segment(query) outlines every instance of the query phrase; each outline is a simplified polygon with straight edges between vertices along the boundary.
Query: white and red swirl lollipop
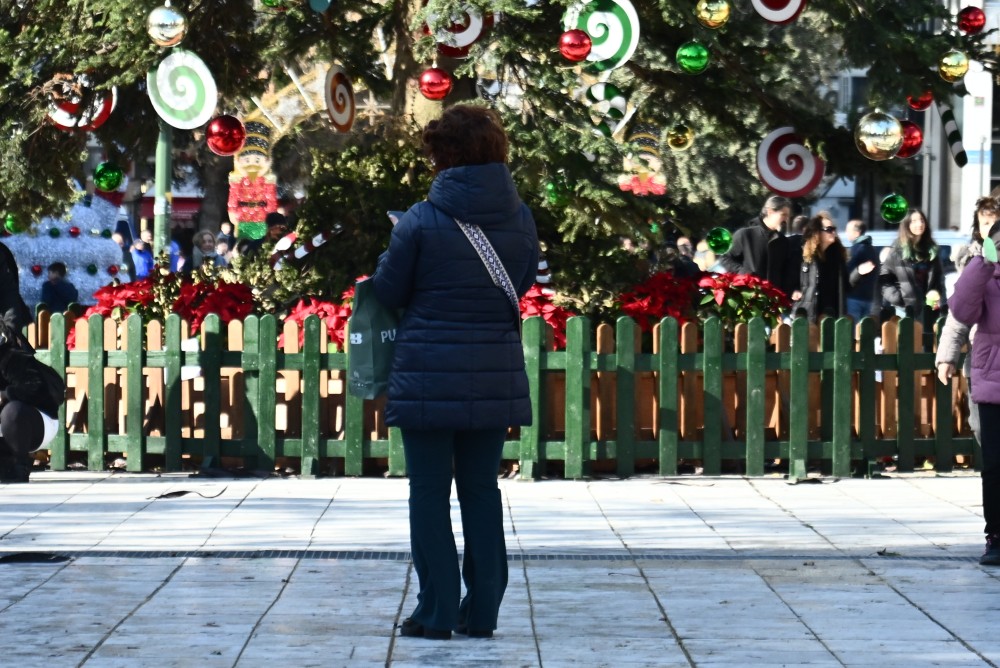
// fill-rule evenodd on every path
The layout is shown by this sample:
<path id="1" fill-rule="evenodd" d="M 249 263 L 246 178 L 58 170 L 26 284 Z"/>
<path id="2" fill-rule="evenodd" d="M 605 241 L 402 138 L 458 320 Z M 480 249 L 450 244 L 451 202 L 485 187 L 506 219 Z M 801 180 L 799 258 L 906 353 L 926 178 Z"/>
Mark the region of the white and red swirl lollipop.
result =
<path id="1" fill-rule="evenodd" d="M 470 5 L 465 5 L 460 15 L 450 17 L 452 22 L 450 26 L 438 29 L 434 35 L 439 53 L 447 57 L 460 58 L 467 57 L 472 46 L 478 40 L 494 25 L 495 15 L 491 14 L 484 15 L 476 8 Z M 427 13 L 427 24 L 437 23 L 437 15 L 433 13 Z M 426 34 L 430 33 L 429 25 L 425 25 Z"/>
<path id="2" fill-rule="evenodd" d="M 763 184 L 774 193 L 791 198 L 803 196 L 812 191 L 821 181 L 825 173 L 825 162 L 805 146 L 801 138 L 795 134 L 793 127 L 781 127 L 765 137 L 758 150 L 756 163 L 759 176 Z"/>
<path id="3" fill-rule="evenodd" d="M 327 109 L 327 113 L 335 130 L 344 133 L 351 131 L 356 115 L 356 103 L 352 83 L 343 68 L 337 65 L 331 65 L 326 78 L 325 89 L 325 98 Z"/>
<path id="4" fill-rule="evenodd" d="M 98 128 L 107 120 L 117 105 L 117 89 L 113 86 L 110 91 L 95 94 L 89 105 L 85 107 L 83 103 L 83 91 L 91 86 L 89 78 L 85 73 L 68 78 L 63 82 L 61 96 L 53 101 L 47 118 L 58 128 L 66 131 L 79 130 L 90 131 Z"/>
<path id="5" fill-rule="evenodd" d="M 158 115 L 171 126 L 180 129 L 193 129 L 202 126 L 213 116 L 218 99 L 217 87 L 213 76 L 206 64 L 193 52 L 174 48 L 154 70 L 150 70 L 147 75 L 147 91 L 151 102 Z"/>
<path id="6" fill-rule="evenodd" d="M 758 14 L 766 20 L 773 23 L 781 24 L 788 23 L 796 19 L 806 5 L 807 0 L 751 0 L 752 5 Z"/>

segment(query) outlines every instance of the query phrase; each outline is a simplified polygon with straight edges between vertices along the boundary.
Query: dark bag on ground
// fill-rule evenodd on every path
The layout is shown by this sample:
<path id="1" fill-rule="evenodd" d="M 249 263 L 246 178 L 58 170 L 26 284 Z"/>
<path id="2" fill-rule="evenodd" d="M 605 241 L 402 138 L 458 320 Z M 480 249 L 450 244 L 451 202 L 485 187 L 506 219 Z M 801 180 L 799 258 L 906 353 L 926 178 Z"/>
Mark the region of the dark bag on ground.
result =
<path id="1" fill-rule="evenodd" d="M 374 399 L 386 392 L 393 361 L 393 353 L 398 317 L 397 310 L 384 307 L 376 297 L 371 277 L 356 282 L 352 314 L 349 320 L 348 333 L 348 390 L 352 395 L 366 399 Z"/>

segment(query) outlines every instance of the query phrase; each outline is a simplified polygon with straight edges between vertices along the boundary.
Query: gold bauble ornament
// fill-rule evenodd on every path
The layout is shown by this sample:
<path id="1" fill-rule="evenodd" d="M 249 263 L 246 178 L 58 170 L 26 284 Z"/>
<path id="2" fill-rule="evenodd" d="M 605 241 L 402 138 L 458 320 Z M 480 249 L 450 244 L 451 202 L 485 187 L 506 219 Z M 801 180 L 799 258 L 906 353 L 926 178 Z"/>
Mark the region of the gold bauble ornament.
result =
<path id="1" fill-rule="evenodd" d="M 902 124 L 894 117 L 881 111 L 877 110 L 862 117 L 858 123 L 854 133 L 856 145 L 862 155 L 872 160 L 881 161 L 893 158 L 903 145 L 905 134 Z"/>
<path id="2" fill-rule="evenodd" d="M 704 26 L 711 29 L 716 29 L 726 24 L 729 18 L 731 9 L 728 0 L 699 0 L 695 9 L 697 20 Z"/>
<path id="3" fill-rule="evenodd" d="M 969 58 L 966 53 L 956 49 L 952 49 L 942 56 L 939 62 L 938 71 L 941 78 L 950 83 L 956 82 L 963 78 L 969 69 Z"/>
<path id="4" fill-rule="evenodd" d="M 682 151 L 691 147 L 694 143 L 695 135 L 692 129 L 683 124 L 676 124 L 666 132 L 666 142 L 669 148 L 676 151 Z"/>
<path id="5" fill-rule="evenodd" d="M 153 9 L 147 17 L 147 32 L 151 40 L 157 45 L 163 47 L 173 47 L 180 43 L 185 36 L 187 27 L 185 16 L 171 6 L 168 0 L 164 5 Z"/>

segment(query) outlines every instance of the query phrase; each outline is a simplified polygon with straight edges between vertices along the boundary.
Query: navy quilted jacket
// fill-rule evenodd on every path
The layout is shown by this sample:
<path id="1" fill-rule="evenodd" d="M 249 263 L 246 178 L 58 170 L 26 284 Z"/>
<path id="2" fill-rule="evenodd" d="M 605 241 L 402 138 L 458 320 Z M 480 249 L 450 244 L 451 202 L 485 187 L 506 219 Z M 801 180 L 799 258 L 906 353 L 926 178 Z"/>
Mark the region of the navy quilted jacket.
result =
<path id="1" fill-rule="evenodd" d="M 454 219 L 480 226 L 499 256 L 520 297 L 535 281 L 539 251 L 535 223 L 528 208 L 521 202 L 506 164 L 493 163 L 445 169 L 436 176 L 426 200 L 411 207 L 395 226 L 388 249 L 380 258 L 373 282 L 378 298 L 387 306 L 406 309 L 397 330 L 393 368 L 389 383 L 386 419 L 388 425 L 419 429 L 486 429 L 531 424 L 532 418 L 522 348 L 513 307 L 504 292 L 493 283 L 481 259 Z"/>

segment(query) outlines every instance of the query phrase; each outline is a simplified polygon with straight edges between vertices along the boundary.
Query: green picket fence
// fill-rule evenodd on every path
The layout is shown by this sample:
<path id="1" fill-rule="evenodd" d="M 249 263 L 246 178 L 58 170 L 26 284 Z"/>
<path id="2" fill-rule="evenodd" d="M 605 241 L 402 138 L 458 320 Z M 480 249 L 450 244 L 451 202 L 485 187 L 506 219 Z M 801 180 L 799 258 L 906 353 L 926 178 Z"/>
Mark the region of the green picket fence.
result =
<path id="1" fill-rule="evenodd" d="M 952 470 L 957 454 L 977 460 L 974 438 L 953 433 L 953 389 L 935 382 L 933 407 L 935 428 L 931 437 L 919 436 L 914 373 L 933 369 L 933 353 L 914 352 L 914 323 L 907 318 L 898 323 L 896 354 L 875 354 L 876 324 L 867 318 L 855 331 L 850 319 L 825 320 L 820 327 L 818 349 L 811 350 L 809 323 L 799 319 L 791 325 L 789 350 L 776 351 L 762 319 L 748 322 L 745 352 L 733 352 L 730 337 L 716 318 L 701 323 L 699 352 L 680 352 L 678 322 L 666 318 L 656 330 L 656 353 L 644 350 L 634 321 L 623 317 L 614 324 L 614 350 L 595 353 L 593 324 L 582 316 L 569 319 L 566 350 L 550 350 L 546 323 L 537 317 L 524 321 L 523 340 L 535 420 L 531 426 L 513 430 L 504 448 L 504 460 L 518 460 L 521 478 L 540 478 L 549 462 L 562 462 L 565 478 L 586 478 L 598 464 L 622 476 L 634 475 L 637 461 L 655 460 L 659 475 L 677 475 L 679 462 L 699 461 L 705 475 L 720 475 L 725 461 L 737 460 L 747 476 L 763 476 L 766 460 L 786 459 L 791 477 L 802 477 L 817 463 L 832 476 L 862 475 L 874 459 L 897 456 L 899 470 L 911 470 L 919 457 L 931 459 L 938 470 Z M 304 341 L 299 352 L 287 352 L 276 345 L 279 323 L 272 315 L 246 318 L 236 347 L 215 315 L 204 321 L 198 350 L 183 350 L 184 323 L 174 314 L 163 325 L 163 350 L 146 350 L 144 322 L 132 315 L 124 325 L 118 349 L 106 350 L 104 322 L 98 315 L 87 320 L 86 350 L 71 350 L 65 345 L 67 321 L 56 313 L 48 323 L 49 348 L 37 350 L 40 359 L 62 373 L 87 370 L 86 409 L 68 429 L 65 405 L 60 412 L 60 430 L 50 448 L 50 468 L 63 471 L 74 452 L 85 452 L 89 470 L 104 469 L 107 453 L 125 453 L 129 472 L 147 470 L 154 455 L 162 470 L 179 471 L 186 455 L 206 466 L 228 457 L 239 458 L 246 469 L 269 469 L 279 457 L 300 458 L 302 475 L 320 474 L 324 458 L 341 458 L 344 475 L 362 475 L 366 460 L 382 460 L 389 475 L 406 475 L 402 443 L 397 429 L 372 429 L 380 402 L 365 401 L 340 391 L 336 394 L 319 386 L 346 371 L 346 354 L 325 351 L 323 324 L 313 315 L 304 323 Z M 296 435 L 280 435 L 276 422 L 278 377 L 285 370 L 300 372 L 295 420 L 301 426 Z M 765 387 L 774 371 L 787 372 L 787 433 L 777 439 L 767 425 Z M 204 421 L 198 437 L 178 417 L 190 408 L 182 398 L 182 366 L 201 367 Z M 681 439 L 679 377 L 696 373 L 700 379 L 698 394 L 682 400 L 700 402 L 703 419 L 698 439 Z M 593 383 L 598 374 L 613 378 L 613 436 L 595 437 Z M 896 371 L 896 424 L 891 437 L 880 436 L 876 413 L 880 399 L 877 374 Z M 108 406 L 105 370 L 124 369 L 123 398 L 115 410 L 124 414 L 124 429 L 110 429 L 104 420 Z M 146 379 L 149 369 L 162 369 L 162 429 L 155 435 L 146 426 L 150 394 Z M 734 439 L 726 408 L 732 401 L 725 378 L 740 374 L 745 390 L 738 398 L 744 426 Z M 241 403 L 238 437 L 224 438 L 219 417 L 227 403 Z M 822 421 L 818 435 L 809 422 L 810 384 L 819 381 Z M 321 417 L 323 402 L 338 402 L 343 427 L 333 434 Z M 233 399 L 223 391 L 223 371 L 240 373 L 239 394 Z M 655 430 L 636 428 L 637 414 L 649 411 L 648 401 L 654 401 Z M 636 390 L 641 378 L 653 378 L 653 399 Z M 564 398 L 549 390 L 554 377 L 564 382 Z M 565 426 L 554 430 L 552 414 Z"/>

